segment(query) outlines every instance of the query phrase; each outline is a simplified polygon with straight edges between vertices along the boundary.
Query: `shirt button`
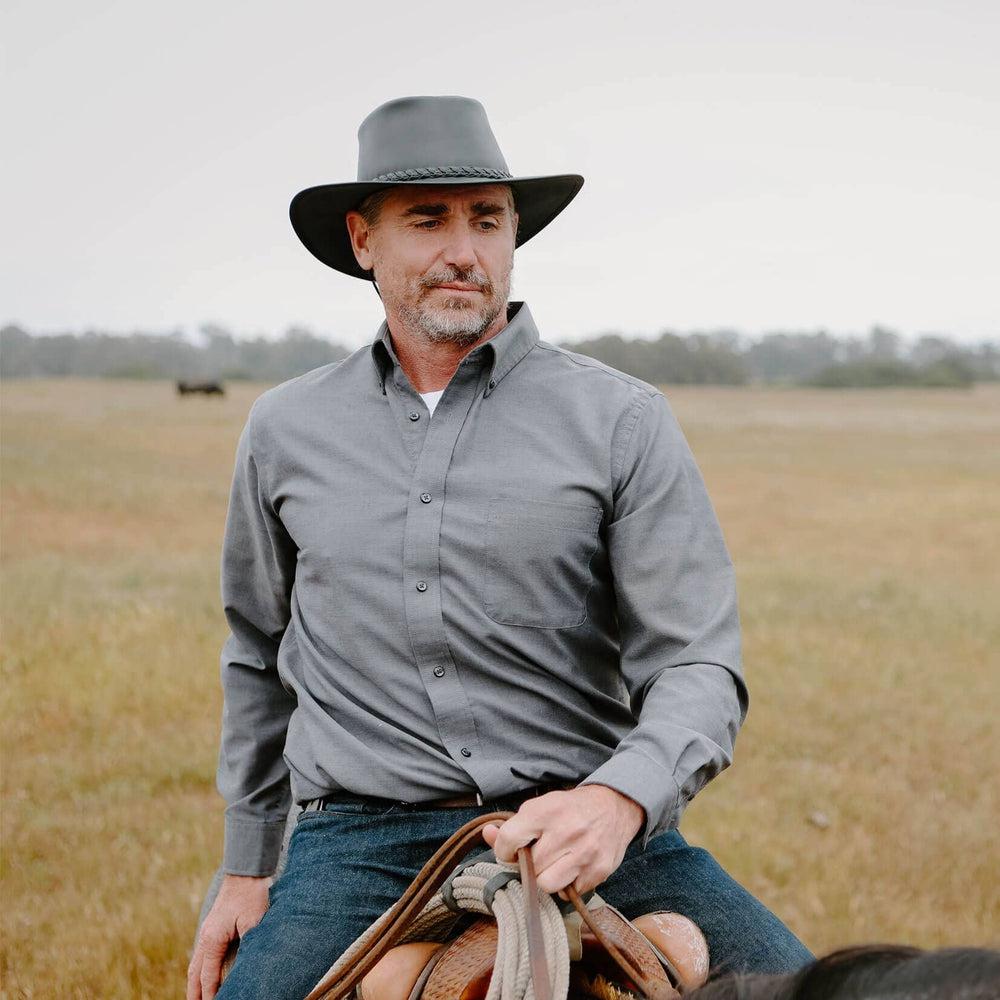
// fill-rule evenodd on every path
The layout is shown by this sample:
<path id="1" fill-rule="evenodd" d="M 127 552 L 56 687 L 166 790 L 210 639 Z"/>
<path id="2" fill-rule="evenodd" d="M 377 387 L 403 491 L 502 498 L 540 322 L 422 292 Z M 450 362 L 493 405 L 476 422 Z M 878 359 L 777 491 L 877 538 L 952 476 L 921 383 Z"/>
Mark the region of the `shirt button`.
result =
<path id="1" fill-rule="evenodd" d="M 426 492 L 420 494 L 420 498 L 423 503 L 430 503 L 432 498 L 430 494 Z"/>
<path id="2" fill-rule="evenodd" d="M 442 677 L 445 673 L 444 668 L 440 666 L 436 666 L 433 671 L 434 675 L 437 677 Z"/>
<path id="3" fill-rule="evenodd" d="M 490 379 L 488 385 L 490 389 L 491 389 L 495 388 L 496 382 L 494 379 Z"/>
<path id="4" fill-rule="evenodd" d="M 413 421 L 419 420 L 420 416 L 419 412 L 415 411 L 411 411 L 409 414 L 409 420 Z"/>
<path id="5" fill-rule="evenodd" d="M 422 592 L 426 591 L 427 587 L 427 583 L 421 580 L 417 582 L 415 586 L 418 591 Z"/>
<path id="6" fill-rule="evenodd" d="M 468 748 L 462 747 L 460 753 L 461 751 L 462 756 L 467 757 L 471 757 L 471 752 Z"/>

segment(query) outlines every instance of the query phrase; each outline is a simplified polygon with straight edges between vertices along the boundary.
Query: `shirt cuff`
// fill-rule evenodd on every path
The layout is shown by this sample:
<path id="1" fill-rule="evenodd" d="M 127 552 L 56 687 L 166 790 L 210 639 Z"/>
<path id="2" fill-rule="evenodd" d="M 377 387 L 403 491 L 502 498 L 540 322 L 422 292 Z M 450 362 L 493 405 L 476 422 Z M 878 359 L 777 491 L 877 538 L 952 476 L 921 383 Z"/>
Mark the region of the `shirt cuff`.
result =
<path id="1" fill-rule="evenodd" d="M 643 851 L 652 836 L 669 828 L 676 818 L 676 808 L 680 790 L 671 774 L 641 751 L 629 747 L 614 754 L 603 764 L 581 781 L 579 785 L 594 783 L 603 784 L 633 799 L 644 808 L 646 816 L 645 823 L 636 836 Z"/>
<path id="2" fill-rule="evenodd" d="M 276 870 L 283 844 L 287 820 L 261 821 L 225 815 L 223 870 L 225 874 L 259 877 L 271 876 Z"/>

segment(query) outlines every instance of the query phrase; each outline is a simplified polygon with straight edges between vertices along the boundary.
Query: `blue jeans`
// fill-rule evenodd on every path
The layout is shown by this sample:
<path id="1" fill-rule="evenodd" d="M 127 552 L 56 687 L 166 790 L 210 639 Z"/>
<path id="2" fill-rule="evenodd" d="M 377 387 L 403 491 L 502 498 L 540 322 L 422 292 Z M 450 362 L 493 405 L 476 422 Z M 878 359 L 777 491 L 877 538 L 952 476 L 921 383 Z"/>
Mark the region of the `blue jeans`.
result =
<path id="1" fill-rule="evenodd" d="M 481 806 L 434 808 L 400 804 L 386 806 L 355 802 L 336 803 L 324 811 L 301 812 L 289 843 L 285 869 L 269 890 L 269 908 L 260 923 L 243 936 L 233 967 L 217 996 L 219 1000 L 301 1000 L 359 935 L 398 900 L 423 865 L 452 833 L 473 818 L 500 809 L 517 809 L 500 801 Z M 728 971 L 782 972 L 796 970 L 814 957 L 782 922 L 726 873 L 705 849 L 689 846 L 679 831 L 673 830 L 652 837 L 643 853 L 637 838 L 629 844 L 620 867 L 595 891 L 629 918 L 660 909 L 686 914 L 703 930 L 709 946 L 712 975 Z M 488 849 L 484 841 L 469 853 Z"/>

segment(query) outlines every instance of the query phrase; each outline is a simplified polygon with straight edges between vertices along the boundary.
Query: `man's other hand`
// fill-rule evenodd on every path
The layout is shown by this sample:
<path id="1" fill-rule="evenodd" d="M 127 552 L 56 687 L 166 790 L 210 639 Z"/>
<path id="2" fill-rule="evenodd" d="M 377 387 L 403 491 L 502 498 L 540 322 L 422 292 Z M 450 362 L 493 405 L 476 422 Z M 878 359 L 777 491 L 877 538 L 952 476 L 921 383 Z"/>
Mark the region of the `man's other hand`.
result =
<path id="1" fill-rule="evenodd" d="M 617 869 L 630 842 L 645 824 L 645 809 L 634 800 L 604 784 L 593 783 L 562 791 L 554 791 L 523 801 L 515 815 L 499 825 L 489 824 L 482 829 L 483 838 L 500 861 L 516 862 L 518 848 L 531 844 L 531 856 L 540 889 L 568 901 L 564 888 L 572 884 L 580 895 L 597 887 Z"/>
<path id="2" fill-rule="evenodd" d="M 273 881 L 273 876 L 253 877 L 225 874 L 217 896 L 199 931 L 196 947 L 188 968 L 186 1000 L 212 1000 L 220 987 L 223 963 L 231 942 L 242 937 L 261 920 L 269 905 L 268 890 Z"/>

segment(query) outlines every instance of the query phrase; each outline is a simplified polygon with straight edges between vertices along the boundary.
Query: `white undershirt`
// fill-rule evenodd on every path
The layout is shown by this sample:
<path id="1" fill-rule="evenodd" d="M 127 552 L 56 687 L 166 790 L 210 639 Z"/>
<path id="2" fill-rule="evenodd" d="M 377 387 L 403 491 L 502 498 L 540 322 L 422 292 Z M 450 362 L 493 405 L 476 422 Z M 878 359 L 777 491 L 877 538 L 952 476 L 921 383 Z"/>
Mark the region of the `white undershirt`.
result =
<path id="1" fill-rule="evenodd" d="M 441 389 L 436 391 L 421 393 L 420 394 L 425 401 L 432 416 L 437 403 L 445 390 Z"/>

